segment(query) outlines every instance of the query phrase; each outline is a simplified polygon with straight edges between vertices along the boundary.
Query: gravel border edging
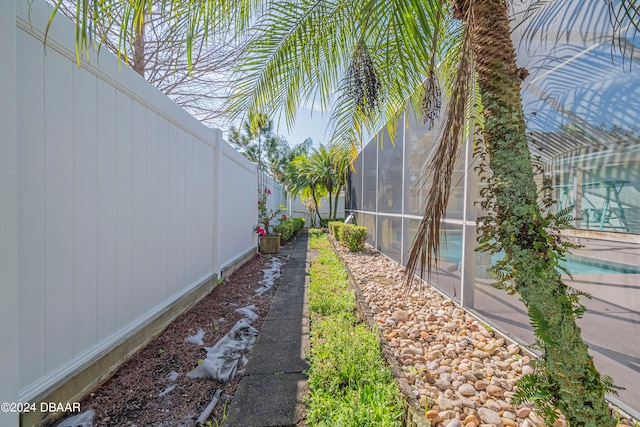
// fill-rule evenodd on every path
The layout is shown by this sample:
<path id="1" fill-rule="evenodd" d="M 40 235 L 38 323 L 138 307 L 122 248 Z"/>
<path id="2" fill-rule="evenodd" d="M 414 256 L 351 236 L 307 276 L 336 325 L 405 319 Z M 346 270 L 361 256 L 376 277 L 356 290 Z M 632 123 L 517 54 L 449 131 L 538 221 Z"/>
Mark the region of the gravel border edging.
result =
<path id="1" fill-rule="evenodd" d="M 393 351 L 388 345 L 383 337 L 372 312 L 365 300 L 352 272 L 336 247 L 333 237 L 327 234 L 328 239 L 332 246 L 332 248 L 343 264 L 348 275 L 351 287 L 354 291 L 356 299 L 356 313 L 357 317 L 365 321 L 371 328 L 376 330 L 382 353 L 388 365 L 391 367 L 393 376 L 401 392 L 401 397 L 404 409 L 403 424 L 406 427 L 431 427 L 431 423 L 424 415 L 423 411 L 411 389 L 397 361 Z"/>
<path id="2" fill-rule="evenodd" d="M 406 420 L 404 425 L 414 427 L 430 426 L 432 422 L 429 418 L 429 413 L 423 414 L 423 409 L 418 403 L 413 391 L 405 377 L 404 371 L 400 365 L 401 361 L 397 359 L 397 352 L 389 342 L 383 328 L 378 324 L 380 320 L 369 307 L 368 298 L 364 298 L 360 285 L 361 280 L 356 278 L 351 269 L 350 264 L 351 256 L 342 247 L 338 248 L 337 244 L 331 236 L 329 239 L 335 252 L 342 259 L 356 297 L 356 310 L 359 317 L 367 322 L 370 327 L 376 327 L 383 354 L 393 372 L 402 394 Z M 446 304 L 464 312 L 465 316 L 473 319 L 474 323 L 490 331 L 492 337 L 502 339 L 503 345 L 518 346 L 521 353 L 532 359 L 539 357 L 525 345 L 517 341 L 512 337 L 493 327 L 489 328 L 487 323 L 471 311 L 464 309 L 450 297 L 423 280 L 424 285 L 428 286 L 433 294 L 444 300 L 448 300 Z M 609 401 L 613 417 L 617 417 L 620 421 L 622 426 L 630 425 L 637 421 L 622 409 Z M 395 261 L 388 258 L 373 248 L 368 255 L 376 256 L 377 255 L 390 261 L 399 268 L 401 273 L 404 268 Z M 417 414 L 419 418 L 426 419 L 426 424 L 419 419 L 414 423 L 411 414 Z M 533 423 L 539 425 L 542 421 L 538 414 Z M 558 420 L 559 425 L 566 425 L 566 421 Z M 530 421 L 525 419 L 525 425 L 533 425 Z M 440 404 L 431 399 L 427 398 L 434 405 Z M 525 405 L 529 408 L 533 409 L 531 405 Z M 444 414 L 442 418 L 449 419 Z M 503 418 L 506 424 L 511 425 Z M 366 272 L 361 272 L 368 277 Z M 417 406 L 417 410 L 411 406 Z M 537 414 L 531 414 L 530 418 Z"/>

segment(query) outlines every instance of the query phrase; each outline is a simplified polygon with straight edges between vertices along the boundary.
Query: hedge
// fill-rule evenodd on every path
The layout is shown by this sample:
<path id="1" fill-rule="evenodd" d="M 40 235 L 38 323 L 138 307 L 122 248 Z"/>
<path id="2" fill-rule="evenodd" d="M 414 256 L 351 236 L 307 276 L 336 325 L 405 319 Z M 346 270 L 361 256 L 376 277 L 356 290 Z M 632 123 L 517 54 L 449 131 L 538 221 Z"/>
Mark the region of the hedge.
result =
<path id="1" fill-rule="evenodd" d="M 338 242 L 340 238 L 340 231 L 341 229 L 344 225 L 344 223 L 339 221 L 332 221 L 328 223 L 328 227 L 331 234 Z"/>
<path id="2" fill-rule="evenodd" d="M 295 230 L 296 232 L 303 228 L 304 227 L 305 219 L 303 218 L 294 218 L 289 221 L 293 221 L 295 225 Z"/>
<path id="3" fill-rule="evenodd" d="M 285 242 L 292 238 L 294 234 L 303 228 L 305 222 L 304 218 L 295 218 L 280 223 L 273 228 L 273 232 L 281 234 L 281 242 Z"/>
<path id="4" fill-rule="evenodd" d="M 340 243 L 347 247 L 351 252 L 362 251 L 367 237 L 367 228 L 363 226 L 358 226 L 350 224 L 344 224 L 340 227 L 339 238 Z"/>
<path id="5" fill-rule="evenodd" d="M 327 228 L 330 221 L 331 222 L 339 222 L 344 223 L 344 218 L 325 218 L 320 221 L 320 224 L 321 228 Z"/>

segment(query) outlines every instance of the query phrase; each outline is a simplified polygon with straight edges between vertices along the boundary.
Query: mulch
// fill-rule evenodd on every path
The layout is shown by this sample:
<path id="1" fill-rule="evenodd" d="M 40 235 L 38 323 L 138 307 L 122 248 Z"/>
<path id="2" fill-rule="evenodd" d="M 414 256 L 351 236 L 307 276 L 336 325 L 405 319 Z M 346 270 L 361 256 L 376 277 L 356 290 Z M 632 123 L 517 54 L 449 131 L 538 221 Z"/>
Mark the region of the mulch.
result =
<path id="1" fill-rule="evenodd" d="M 257 254 L 184 314 L 179 317 L 145 347 L 123 364 L 111 378 L 81 401 L 81 410 L 94 409 L 94 426 L 194 426 L 198 417 L 210 402 L 218 389 L 222 389 L 222 396 L 208 420 L 214 427 L 223 420 L 226 403 L 233 396 L 242 376 L 237 374 L 228 384 L 222 384 L 210 379 L 186 377 L 187 373 L 194 369 L 202 359 L 206 358 L 206 347 L 212 346 L 225 335 L 243 315 L 236 313 L 236 309 L 252 304 L 256 306 L 255 312 L 260 317 L 251 325 L 259 329 L 267 312 L 277 286 L 259 296 L 255 294 L 269 261 L 269 256 Z M 204 330 L 203 346 L 185 341 L 188 336 L 195 334 L 200 330 Z M 284 267 L 288 261 L 287 257 L 280 257 Z M 175 373 L 179 374 L 175 380 Z"/>

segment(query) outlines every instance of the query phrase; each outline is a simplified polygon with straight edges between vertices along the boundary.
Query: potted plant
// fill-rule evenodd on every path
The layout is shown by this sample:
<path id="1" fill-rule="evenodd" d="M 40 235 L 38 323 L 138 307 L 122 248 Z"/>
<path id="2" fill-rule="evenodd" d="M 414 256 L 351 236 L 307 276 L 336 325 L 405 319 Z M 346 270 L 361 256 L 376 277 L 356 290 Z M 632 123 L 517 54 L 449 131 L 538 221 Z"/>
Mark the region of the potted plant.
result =
<path id="1" fill-rule="evenodd" d="M 255 230 L 258 235 L 259 233 L 259 250 L 263 253 L 278 253 L 280 246 L 280 233 L 270 233 L 270 222 L 286 208 L 282 203 L 277 209 L 268 209 L 267 204 L 268 195 L 271 195 L 271 191 L 264 186 L 259 189 L 258 210 L 258 224 Z"/>

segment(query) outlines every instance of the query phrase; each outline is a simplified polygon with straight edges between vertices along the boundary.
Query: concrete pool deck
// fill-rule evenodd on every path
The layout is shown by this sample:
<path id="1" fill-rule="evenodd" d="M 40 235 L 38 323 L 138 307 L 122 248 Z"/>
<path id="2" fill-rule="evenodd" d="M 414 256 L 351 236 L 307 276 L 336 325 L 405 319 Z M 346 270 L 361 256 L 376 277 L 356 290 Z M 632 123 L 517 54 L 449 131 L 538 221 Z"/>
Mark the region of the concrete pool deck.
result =
<path id="1" fill-rule="evenodd" d="M 592 299 L 583 298 L 582 303 L 587 307 L 587 311 L 582 319 L 578 320 L 585 341 L 588 345 L 596 366 L 600 372 L 613 378 L 616 385 L 624 387 L 614 399 L 620 400 L 622 409 L 637 417 L 640 413 L 640 274 L 626 274 L 618 272 L 610 274 L 573 274 L 573 279 L 566 278 L 569 286 L 592 295 Z M 519 301 L 517 296 L 510 296 L 506 292 L 493 288 L 488 280 L 477 280 L 474 291 L 473 310 L 503 331 L 525 343 L 532 343 L 534 339 L 524 305 Z M 596 252 L 600 257 L 595 259 L 591 244 L 589 250 L 578 250 L 573 252 L 577 255 L 590 258 L 599 264 L 613 263 L 638 267 L 632 263 L 639 258 L 637 245 L 618 244 L 611 248 L 613 242 L 606 242 L 610 248 Z"/>

